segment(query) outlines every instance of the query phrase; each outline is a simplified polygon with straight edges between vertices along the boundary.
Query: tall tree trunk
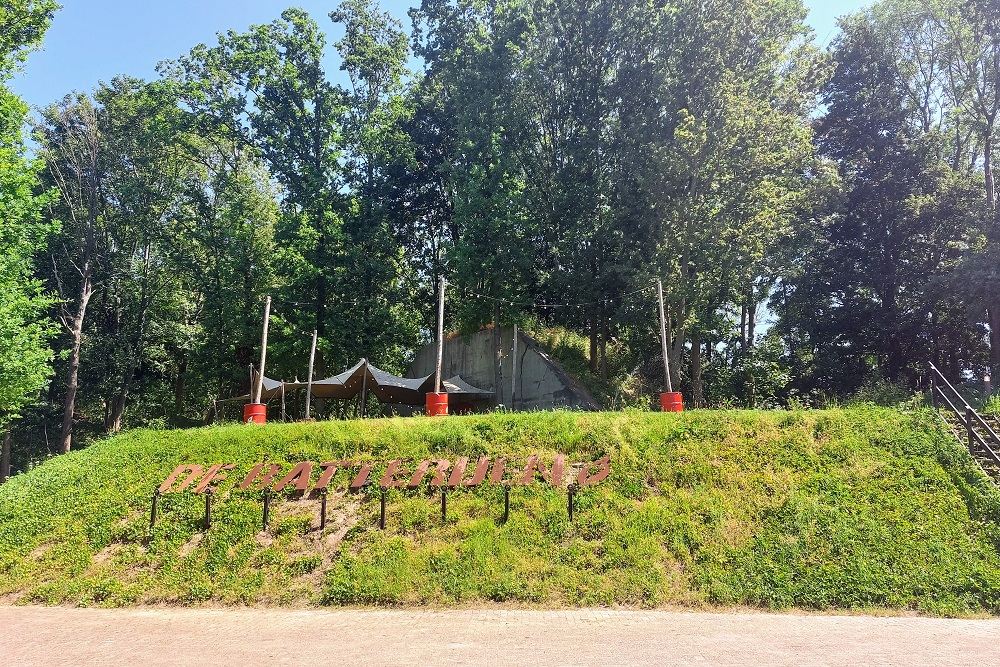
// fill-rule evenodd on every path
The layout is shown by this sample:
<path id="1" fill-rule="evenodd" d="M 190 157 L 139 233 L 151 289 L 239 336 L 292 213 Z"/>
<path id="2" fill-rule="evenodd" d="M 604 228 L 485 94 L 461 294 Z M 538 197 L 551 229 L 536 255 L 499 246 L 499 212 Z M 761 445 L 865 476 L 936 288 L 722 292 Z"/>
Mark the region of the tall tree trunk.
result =
<path id="1" fill-rule="evenodd" d="M 123 417 L 129 393 L 129 386 L 131 383 L 131 379 L 124 381 L 120 390 L 111 403 L 111 408 L 106 425 L 106 432 L 111 433 L 117 433 L 121 431 L 123 427 Z"/>
<path id="2" fill-rule="evenodd" d="M 746 305 L 747 313 L 747 329 L 746 350 L 749 351 L 755 346 L 756 326 L 756 321 L 758 304 L 752 290 L 748 296 Z"/>
<path id="3" fill-rule="evenodd" d="M 10 477 L 12 438 L 12 431 L 8 428 L 4 435 L 2 447 L 2 452 L 0 452 L 0 484 L 3 484 Z"/>
<path id="4" fill-rule="evenodd" d="M 666 313 L 667 335 L 669 350 L 668 354 L 670 367 L 675 391 L 679 391 L 680 377 L 681 379 L 680 366 L 680 361 L 686 339 L 686 331 L 684 326 L 678 326 L 675 335 L 671 314 L 673 311 L 668 304 Z M 686 304 L 683 299 L 678 310 L 680 314 L 677 318 L 678 322 L 683 322 Z"/>
<path id="5" fill-rule="evenodd" d="M 188 363 L 187 355 L 182 355 L 178 362 L 178 366 L 173 388 L 174 400 L 174 413 L 177 417 L 183 415 L 186 390 L 186 375 Z"/>
<path id="6" fill-rule="evenodd" d="M 131 352 L 127 368 L 122 380 L 118 393 L 113 402 L 110 418 L 110 424 L 106 424 L 106 430 L 111 433 L 116 433 L 122 430 L 123 417 L 131 387 L 140 364 L 144 350 L 145 332 L 151 301 L 149 279 L 151 247 L 148 243 L 143 250 L 143 280 L 139 304 L 138 323 L 130 348 Z"/>
<path id="7" fill-rule="evenodd" d="M 602 308 L 601 319 L 600 346 L 600 375 L 605 380 L 609 379 L 609 370 L 607 356 L 607 347 L 609 335 L 609 319 L 605 314 Z"/>
<path id="8" fill-rule="evenodd" d="M 996 198 L 995 179 L 992 162 L 992 128 L 989 128 L 984 136 L 983 157 L 983 163 L 985 183 L 985 191 L 988 210 L 993 213 L 996 209 Z"/>
<path id="9" fill-rule="evenodd" d="M 1000 296 L 995 296 L 987 302 L 988 314 L 988 321 L 990 325 L 990 359 L 991 375 L 995 378 L 1000 377 Z M 995 181 L 992 163 L 992 138 L 993 122 L 990 122 L 984 140 L 984 147 L 983 152 L 986 195 L 988 209 L 993 216 L 994 224 L 1000 226 L 1000 216 L 997 212 Z"/>
<path id="10" fill-rule="evenodd" d="M 691 402 L 694 408 L 702 407 L 704 403 L 704 396 L 702 372 L 702 361 L 701 338 L 700 334 L 693 334 L 691 338 L 692 342 L 690 363 L 691 373 L 691 392 L 692 390 Z"/>
<path id="11" fill-rule="evenodd" d="M 66 206 L 67 214 L 75 229 L 73 236 L 83 240 L 79 262 L 72 262 L 80 277 L 79 291 L 72 300 L 64 293 L 54 256 L 53 266 L 59 294 L 65 301 L 75 303 L 76 311 L 71 318 L 66 308 L 61 311 L 61 321 L 70 334 L 71 344 L 60 438 L 60 451 L 65 454 L 71 450 L 74 413 L 79 381 L 80 356 L 84 323 L 89 302 L 94 290 L 92 274 L 98 253 L 99 213 L 102 207 L 102 192 L 101 127 L 93 108 L 78 105 L 66 114 L 75 118 L 65 121 L 65 126 L 78 140 L 52 146 L 56 159 L 48 161 L 50 174 Z M 85 205 L 86 218 L 77 215 Z"/>
<path id="12" fill-rule="evenodd" d="M 79 372 L 83 329 L 87 308 L 93 291 L 90 273 L 89 262 L 84 265 L 78 305 L 70 328 L 71 342 L 71 350 L 67 375 L 66 392 L 64 399 L 60 441 L 60 452 L 67 453 L 71 450 L 74 413 L 79 381 Z"/>
<path id="13" fill-rule="evenodd" d="M 500 322 L 501 312 L 500 303 L 497 301 L 494 308 L 492 337 L 494 357 L 494 380 L 495 402 L 497 406 L 502 405 L 503 399 L 503 390 L 501 365 L 502 361 L 502 351 Z"/>
<path id="14" fill-rule="evenodd" d="M 595 373 L 598 371 L 599 363 L 599 331 L 598 312 L 596 307 L 592 310 L 589 325 L 589 369 Z"/>
<path id="15" fill-rule="evenodd" d="M 740 328 L 740 337 L 741 351 L 745 353 L 748 347 L 747 324 L 747 303 L 745 299 L 741 305 Z"/>

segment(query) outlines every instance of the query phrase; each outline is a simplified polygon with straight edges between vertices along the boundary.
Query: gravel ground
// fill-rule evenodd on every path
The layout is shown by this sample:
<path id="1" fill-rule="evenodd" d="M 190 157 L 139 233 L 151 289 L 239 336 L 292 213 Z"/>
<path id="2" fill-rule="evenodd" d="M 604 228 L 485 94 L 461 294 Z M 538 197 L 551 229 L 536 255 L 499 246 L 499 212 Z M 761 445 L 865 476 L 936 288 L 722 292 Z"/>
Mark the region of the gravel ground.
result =
<path id="1" fill-rule="evenodd" d="M 466 665 L 756 665 L 1000 665 L 1000 620 L 957 620 L 914 617 L 888 617 L 670 611 L 627 611 L 596 609 L 549 611 L 497 610 L 305 610 L 152 608 L 124 610 L 23 607 L 0 607 L 0 654 L 4 665 L 110 665 L 281 664 Z"/>

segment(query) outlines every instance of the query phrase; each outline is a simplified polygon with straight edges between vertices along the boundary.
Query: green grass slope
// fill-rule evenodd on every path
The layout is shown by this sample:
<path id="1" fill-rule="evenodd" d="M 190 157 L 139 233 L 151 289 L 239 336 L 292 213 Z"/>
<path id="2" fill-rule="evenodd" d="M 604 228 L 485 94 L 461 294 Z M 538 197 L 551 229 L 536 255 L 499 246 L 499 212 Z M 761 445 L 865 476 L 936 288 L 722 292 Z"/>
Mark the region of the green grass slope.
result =
<path id="1" fill-rule="evenodd" d="M 417 418 L 248 427 L 240 425 L 180 431 L 133 431 L 50 461 L 0 487 L 0 602 L 96 605 L 167 604 L 477 604 L 497 602 L 537 605 L 747 605 L 775 608 L 916 610 L 937 615 L 1000 612 L 1000 497 L 960 446 L 939 430 L 932 414 L 869 407 L 820 411 L 698 411 L 675 415 L 643 412 L 502 414 L 440 419 Z M 156 529 L 147 536 L 150 492 L 179 462 L 235 462 L 242 472 L 261 459 L 279 462 L 357 457 L 384 460 L 399 456 L 502 454 L 516 460 L 536 451 L 551 454 L 557 450 L 578 461 L 612 454 L 612 474 L 604 484 L 581 492 L 575 522 L 567 520 L 565 491 L 540 486 L 514 489 L 510 522 L 499 526 L 503 489 L 487 486 L 451 493 L 447 523 L 441 523 L 437 498 L 420 491 L 390 493 L 387 531 L 377 530 L 378 494 L 332 494 L 327 529 L 319 532 L 316 500 L 276 500 L 269 531 L 260 532 L 261 494 L 234 490 L 239 473 L 219 488 L 211 531 L 201 531 L 202 499 L 185 493 L 164 496 Z M 341 472 L 333 487 L 347 486 Z"/>

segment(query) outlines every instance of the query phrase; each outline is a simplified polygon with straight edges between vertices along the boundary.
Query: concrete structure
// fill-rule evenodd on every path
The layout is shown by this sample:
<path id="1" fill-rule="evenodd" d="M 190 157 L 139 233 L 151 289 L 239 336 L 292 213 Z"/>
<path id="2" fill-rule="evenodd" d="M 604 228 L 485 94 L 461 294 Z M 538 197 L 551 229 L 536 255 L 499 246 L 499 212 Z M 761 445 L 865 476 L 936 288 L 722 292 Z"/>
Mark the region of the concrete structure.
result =
<path id="1" fill-rule="evenodd" d="M 516 365 L 513 358 L 514 346 L 513 327 L 503 327 L 501 331 L 500 359 L 501 379 L 499 389 L 495 385 L 495 359 L 492 329 L 485 329 L 467 336 L 456 335 L 446 338 L 443 355 L 442 377 L 458 375 L 475 386 L 497 392 L 497 402 L 501 405 L 518 410 L 540 410 L 562 408 L 597 410 L 600 406 L 590 393 L 564 370 L 559 363 L 547 355 L 532 338 L 519 331 L 516 346 Z M 419 350 L 409 370 L 408 377 L 420 377 L 434 372 L 436 357 L 436 346 L 430 343 Z"/>

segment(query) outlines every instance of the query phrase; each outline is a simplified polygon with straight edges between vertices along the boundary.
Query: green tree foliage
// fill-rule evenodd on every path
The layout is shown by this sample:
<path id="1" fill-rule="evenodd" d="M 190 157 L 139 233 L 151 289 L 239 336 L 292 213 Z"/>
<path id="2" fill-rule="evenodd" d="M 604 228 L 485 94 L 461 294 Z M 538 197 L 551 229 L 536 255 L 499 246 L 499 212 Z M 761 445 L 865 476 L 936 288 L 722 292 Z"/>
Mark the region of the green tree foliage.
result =
<path id="1" fill-rule="evenodd" d="M 55 0 L 5 0 L 0 7 L 0 80 L 4 79 L 17 67 L 24 62 L 29 52 L 40 44 L 59 5 Z"/>
<path id="2" fill-rule="evenodd" d="M 158 355 L 165 376 L 171 380 L 172 410 L 166 404 L 163 411 L 179 418 L 205 415 L 213 398 L 232 396 L 248 389 L 248 372 L 260 334 L 260 302 L 275 287 L 274 234 L 279 213 L 273 185 L 265 168 L 252 154 L 233 142 L 215 141 L 210 138 L 193 138 L 188 148 L 192 163 L 177 201 L 176 214 L 170 219 L 162 239 L 167 264 L 181 282 L 175 306 L 175 318 L 164 323 L 166 343 Z"/>
<path id="3" fill-rule="evenodd" d="M 1000 244 L 993 165 L 1000 111 L 1000 12 L 987 0 L 884 0 L 842 21 L 842 32 L 825 53 L 815 45 L 801 0 L 508 0 L 423 0 L 411 10 L 412 34 L 372 0 L 344 0 L 324 27 L 303 10 L 289 9 L 269 23 L 229 32 L 162 66 L 155 82 L 121 78 L 48 107 L 37 126 L 46 183 L 39 188 L 13 129 L 4 177 L 19 204 L 7 207 L 20 221 L 7 271 L 22 318 L 39 323 L 43 284 L 62 297 L 49 311 L 64 323 L 55 383 L 35 423 L 62 412 L 61 449 L 69 449 L 75 427 L 111 432 L 132 424 L 199 421 L 212 416 L 216 399 L 244 394 L 257 357 L 262 299 L 273 297 L 268 375 L 291 378 L 304 374 L 313 330 L 319 331 L 318 376 L 337 371 L 363 356 L 398 372 L 433 331 L 438 280 L 448 279 L 449 328 L 467 331 L 511 322 L 572 341 L 575 368 L 616 404 L 642 404 L 664 385 L 653 280 L 665 282 L 670 367 L 689 404 L 767 404 L 821 394 L 842 395 L 885 381 L 915 387 L 930 360 L 954 378 L 1000 368 L 1000 303 L 996 302 Z M 54 5 L 18 0 L 0 10 L 1 39 L 0 71 L 11 71 L 37 41 Z M 43 262 L 31 262 L 47 225 L 36 214 L 46 185 L 56 188 L 48 219 L 63 222 Z M 19 124 L 23 108 L 6 105 L 9 128 Z"/>
<path id="4" fill-rule="evenodd" d="M 958 84 L 963 67 L 953 57 L 967 47 L 955 43 L 955 23 L 964 21 L 965 8 L 949 3 L 886 2 L 842 22 L 842 34 L 832 47 L 837 69 L 824 91 L 826 113 L 819 124 L 819 150 L 838 167 L 841 192 L 830 201 L 804 264 L 809 269 L 788 280 L 777 306 L 790 352 L 797 388 L 843 393 L 878 379 L 915 384 L 930 360 L 958 379 L 964 370 L 984 370 L 986 327 L 970 308 L 978 281 L 968 281 L 969 266 L 978 262 L 990 231 L 989 196 L 984 197 L 980 158 L 989 145 L 988 130 L 965 110 L 973 107 L 975 84 Z"/>
<path id="5" fill-rule="evenodd" d="M 253 26 L 248 32 L 221 35 L 217 47 L 200 47 L 163 70 L 178 83 L 184 103 L 205 120 L 211 129 L 259 155 L 280 187 L 281 214 L 275 235 L 281 248 L 277 269 L 287 291 L 278 295 L 275 310 L 296 340 L 282 358 L 304 360 L 308 353 L 308 332 L 315 328 L 324 341 L 316 364 L 321 374 L 367 354 L 378 353 L 380 363 L 398 369 L 405 348 L 416 340 L 401 252 L 387 228 L 380 200 L 382 165 L 393 150 L 396 120 L 403 111 L 400 98 L 406 50 L 402 34 L 368 3 L 345 3 L 331 18 L 346 25 L 347 35 L 337 46 L 353 84 L 351 92 L 328 81 L 322 64 L 327 42 L 318 25 L 302 10 L 286 10 L 280 19 L 266 25 Z"/>
<path id="6" fill-rule="evenodd" d="M 47 196 L 36 194 L 39 163 L 29 161 L 25 156 L 21 137 L 26 107 L 14 96 L 0 85 L 0 431 L 18 417 L 21 410 L 47 381 L 51 371 L 52 352 L 48 345 L 52 329 L 45 315 L 51 299 L 44 294 L 40 281 L 33 276 L 36 255 L 43 246 L 52 226 L 41 215 Z"/>
<path id="7" fill-rule="evenodd" d="M 38 175 L 41 165 L 27 157 L 23 140 L 23 132 L 27 111 L 26 106 L 4 86 L 7 78 L 23 61 L 30 50 L 39 44 L 58 5 L 48 0 L 13 0 L 0 6 L 0 430 L 4 430 L 45 383 L 51 372 L 52 352 L 48 345 L 52 330 L 45 311 L 51 302 L 34 273 L 36 256 L 55 224 L 42 218 L 42 212 L 47 196 L 38 191 Z M 0 471 L 0 478 L 5 477 L 9 463 L 9 441 L 5 441 Z"/>
<path id="8" fill-rule="evenodd" d="M 589 332 L 591 368 L 600 367 L 609 338 L 629 335 L 641 326 L 636 358 L 649 357 L 656 345 L 650 296 L 639 310 L 623 296 L 649 285 L 652 276 L 668 276 L 674 366 L 679 368 L 686 348 L 692 349 L 690 375 L 698 403 L 701 396 L 700 350 L 729 335 L 729 312 L 734 305 L 757 309 L 792 256 L 783 242 L 802 207 L 812 149 L 808 118 L 823 71 L 820 57 L 808 41 L 801 4 L 744 2 L 678 3 L 663 8 L 625 0 L 617 2 L 516 2 L 497 7 L 473 2 L 426 1 L 414 13 L 419 53 L 427 63 L 426 85 L 443 127 L 435 136 L 448 136 L 452 156 L 440 170 L 451 194 L 451 230 L 453 279 L 464 289 L 507 301 L 576 302 L 586 306 L 531 314 Z M 497 318 L 483 300 L 472 300 L 461 315 L 469 327 Z M 759 39 L 743 39 L 747 25 Z"/>
<path id="9" fill-rule="evenodd" d="M 45 110 L 39 131 L 50 179 L 61 195 L 54 210 L 66 220 L 60 237 L 52 245 L 49 278 L 62 297 L 61 316 L 66 329 L 69 352 L 65 372 L 63 449 L 68 449 L 75 419 L 101 423 L 106 432 L 122 429 L 130 399 L 141 400 L 142 420 L 154 415 L 181 419 L 192 410 L 204 415 L 213 398 L 245 387 L 258 323 L 257 304 L 273 283 L 271 248 L 276 215 L 272 186 L 258 161 L 218 135 L 199 135 L 197 119 L 177 105 L 176 90 L 167 82 L 148 83 L 118 78 L 89 96 L 71 97 Z M 74 397 L 81 388 L 84 401 L 78 406 Z"/>

